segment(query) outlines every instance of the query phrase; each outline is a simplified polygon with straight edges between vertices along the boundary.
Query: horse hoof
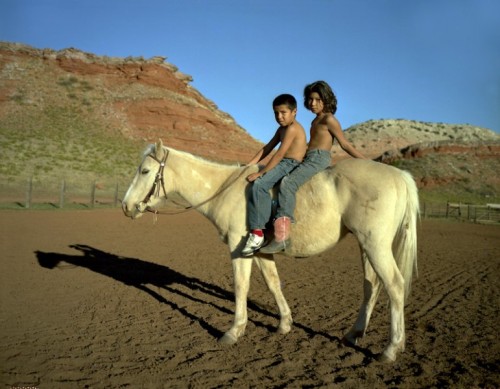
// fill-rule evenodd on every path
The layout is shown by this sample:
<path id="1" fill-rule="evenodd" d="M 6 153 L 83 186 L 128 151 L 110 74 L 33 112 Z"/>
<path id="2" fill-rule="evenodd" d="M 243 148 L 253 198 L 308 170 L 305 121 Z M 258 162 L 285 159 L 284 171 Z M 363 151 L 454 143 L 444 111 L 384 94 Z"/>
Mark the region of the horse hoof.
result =
<path id="1" fill-rule="evenodd" d="M 278 327 L 276 331 L 278 334 L 283 335 L 288 333 L 292 330 L 293 320 L 291 317 L 286 317 L 288 318 L 282 318 Z"/>
<path id="2" fill-rule="evenodd" d="M 237 339 L 232 335 L 228 333 L 225 333 L 218 341 L 218 343 L 224 345 L 232 345 L 236 343 L 237 343 Z"/>
<path id="3" fill-rule="evenodd" d="M 291 330 L 291 328 L 290 327 L 286 328 L 283 328 L 279 327 L 276 332 L 277 332 L 277 334 L 283 335 L 288 334 Z"/>
<path id="4" fill-rule="evenodd" d="M 382 353 L 377 355 L 376 360 L 378 362 L 386 364 L 394 363 L 396 361 L 396 357 L 392 358 L 384 353 Z"/>
<path id="5" fill-rule="evenodd" d="M 357 338 L 352 338 L 345 336 L 341 339 L 341 345 L 347 347 L 355 347 L 357 343 Z"/>

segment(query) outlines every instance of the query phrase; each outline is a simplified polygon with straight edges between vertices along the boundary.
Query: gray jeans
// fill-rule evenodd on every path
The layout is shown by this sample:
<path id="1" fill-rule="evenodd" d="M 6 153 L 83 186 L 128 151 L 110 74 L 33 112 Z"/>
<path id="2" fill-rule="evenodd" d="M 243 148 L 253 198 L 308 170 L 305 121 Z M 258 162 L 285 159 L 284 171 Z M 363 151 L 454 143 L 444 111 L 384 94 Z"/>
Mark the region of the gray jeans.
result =
<path id="1" fill-rule="evenodd" d="M 272 200 L 269 192 L 281 179 L 298 166 L 299 166 L 300 162 L 294 159 L 284 158 L 271 170 L 253 182 L 251 190 L 251 195 L 249 200 L 247 209 L 248 217 L 248 224 L 250 229 L 264 229 L 266 224 L 271 217 L 272 209 Z"/>
<path id="2" fill-rule="evenodd" d="M 276 218 L 283 217 L 289 217 L 294 222 L 294 213 L 296 201 L 295 195 L 300 186 L 309 180 L 314 175 L 330 166 L 331 162 L 331 156 L 329 151 L 323 150 L 312 150 L 307 153 L 303 162 L 288 175 L 282 179 L 279 189 L 278 203 L 278 208 Z"/>

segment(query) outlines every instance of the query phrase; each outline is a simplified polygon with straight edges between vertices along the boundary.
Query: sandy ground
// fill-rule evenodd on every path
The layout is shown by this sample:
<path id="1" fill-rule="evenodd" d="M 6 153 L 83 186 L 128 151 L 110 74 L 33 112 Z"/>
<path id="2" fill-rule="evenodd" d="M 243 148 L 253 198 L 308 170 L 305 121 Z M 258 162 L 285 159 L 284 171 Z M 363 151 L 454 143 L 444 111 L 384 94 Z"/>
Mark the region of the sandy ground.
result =
<path id="1" fill-rule="evenodd" d="M 373 362 L 373 356 L 382 350 L 388 338 L 389 316 L 386 295 L 381 296 L 366 336 L 357 348 L 342 347 L 339 341 L 355 320 L 362 293 L 362 276 L 357 245 L 353 237 L 348 237 L 329 252 L 307 259 L 276 258 L 285 294 L 293 312 L 295 323 L 292 332 L 284 336 L 273 333 L 278 322 L 276 307 L 255 267 L 250 294 L 249 322 L 245 336 L 235 346 L 221 347 L 216 339 L 231 326 L 233 309 L 232 272 L 227 249 L 219 240 L 215 228 L 196 212 L 173 216 L 161 216 L 155 226 L 151 215 L 135 221 L 125 218 L 118 209 L 89 211 L 1 211 L 0 328 L 0 383 L 2 387 L 33 386 L 40 388 L 217 388 L 297 388 L 301 387 L 386 388 L 450 387 L 455 388 L 500 388 L 498 325 L 499 313 L 500 227 L 424 219 L 419 226 L 419 276 L 415 281 L 406 311 L 407 346 L 397 362 L 389 365 Z"/>

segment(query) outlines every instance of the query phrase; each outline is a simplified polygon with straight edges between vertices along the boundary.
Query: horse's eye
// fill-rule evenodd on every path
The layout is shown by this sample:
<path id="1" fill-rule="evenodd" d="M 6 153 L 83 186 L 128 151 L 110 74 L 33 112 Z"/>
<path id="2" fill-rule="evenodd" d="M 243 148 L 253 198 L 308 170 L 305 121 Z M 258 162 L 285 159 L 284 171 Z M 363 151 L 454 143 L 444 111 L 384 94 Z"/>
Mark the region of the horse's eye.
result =
<path id="1" fill-rule="evenodd" d="M 141 174 L 145 175 L 149 173 L 149 169 L 145 168 L 141 170 Z"/>

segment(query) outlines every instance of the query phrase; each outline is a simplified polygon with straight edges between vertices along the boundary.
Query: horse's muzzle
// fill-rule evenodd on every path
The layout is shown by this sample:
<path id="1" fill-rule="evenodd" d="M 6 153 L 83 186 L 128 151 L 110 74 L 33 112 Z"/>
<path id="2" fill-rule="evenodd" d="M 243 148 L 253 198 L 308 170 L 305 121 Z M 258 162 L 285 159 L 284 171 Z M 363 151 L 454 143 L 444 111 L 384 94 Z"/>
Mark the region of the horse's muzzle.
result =
<path id="1" fill-rule="evenodd" d="M 129 207 L 126 202 L 122 202 L 122 209 L 125 215 L 126 216 L 131 218 L 134 219 L 141 216 L 146 208 L 146 206 L 143 202 L 139 203 L 134 206 L 129 208 Z"/>
<path id="2" fill-rule="evenodd" d="M 122 205 L 122 210 L 125 215 L 125 216 L 130 217 L 132 217 L 132 213 L 128 208 L 127 204 L 124 202 L 122 202 L 121 207 Z"/>

